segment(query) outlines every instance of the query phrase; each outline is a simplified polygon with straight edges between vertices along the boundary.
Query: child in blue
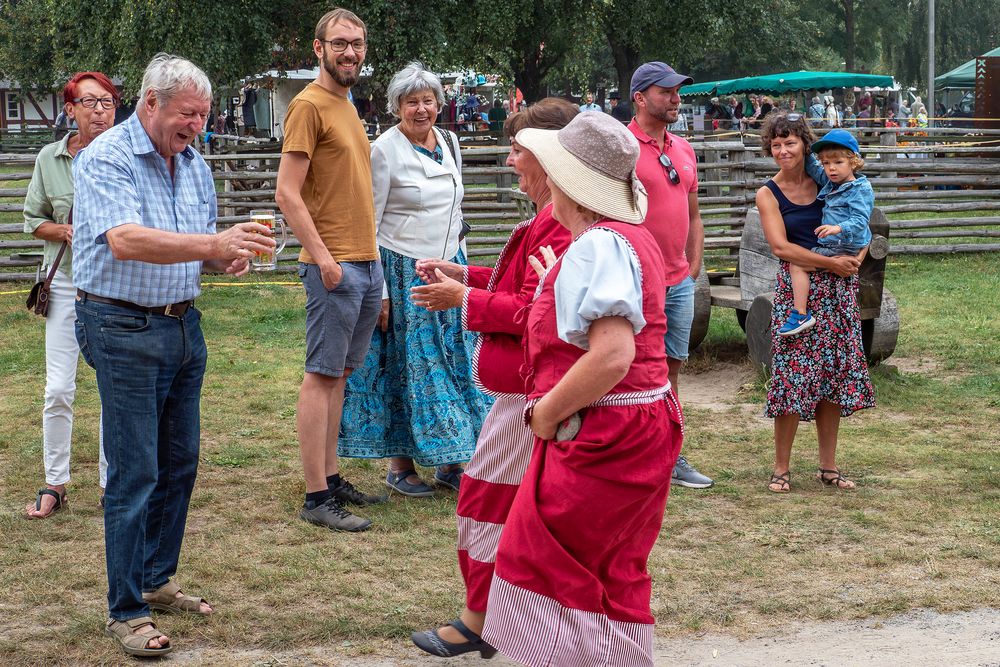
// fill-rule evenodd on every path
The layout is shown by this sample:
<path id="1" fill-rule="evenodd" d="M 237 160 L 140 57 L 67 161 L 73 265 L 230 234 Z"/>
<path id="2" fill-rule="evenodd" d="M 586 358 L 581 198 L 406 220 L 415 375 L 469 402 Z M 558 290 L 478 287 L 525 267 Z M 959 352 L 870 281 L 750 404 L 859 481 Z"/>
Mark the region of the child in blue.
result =
<path id="1" fill-rule="evenodd" d="M 823 138 L 812 145 L 812 151 L 820 157 L 810 156 L 806 162 L 807 172 L 821 187 L 817 198 L 824 201 L 822 224 L 815 230 L 819 244 L 811 251 L 829 257 L 841 255 L 858 255 L 871 241 L 872 235 L 868 225 L 874 205 L 874 193 L 868 178 L 856 172 L 864 165 L 857 140 L 847 131 L 838 129 L 830 132 Z M 811 328 L 816 322 L 808 308 L 809 271 L 792 263 L 790 271 L 793 294 L 793 307 L 787 320 L 778 332 L 782 336 L 792 336 Z"/>

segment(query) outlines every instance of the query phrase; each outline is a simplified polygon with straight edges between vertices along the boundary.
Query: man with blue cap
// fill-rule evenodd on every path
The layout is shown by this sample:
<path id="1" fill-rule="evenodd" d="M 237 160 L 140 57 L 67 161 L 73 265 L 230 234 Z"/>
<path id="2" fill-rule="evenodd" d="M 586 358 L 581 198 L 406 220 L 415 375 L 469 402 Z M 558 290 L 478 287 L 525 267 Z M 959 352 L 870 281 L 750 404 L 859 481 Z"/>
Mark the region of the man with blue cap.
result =
<path id="1" fill-rule="evenodd" d="M 678 73 L 664 62 L 648 62 L 638 67 L 631 79 L 630 96 L 635 115 L 628 127 L 640 143 L 640 154 L 636 171 L 648 194 L 648 211 L 644 223 L 656 239 L 664 259 L 665 275 L 667 332 L 665 338 L 670 383 L 677 392 L 679 370 L 688 353 L 690 334 L 694 313 L 694 285 L 702 263 L 704 231 L 699 209 L 697 163 L 694 151 L 686 140 L 669 132 L 667 126 L 677 121 L 681 103 L 679 88 L 694 82 L 690 77 Z M 672 473 L 672 483 L 691 488 L 707 488 L 713 485 L 713 480 L 699 472 L 680 455 Z"/>

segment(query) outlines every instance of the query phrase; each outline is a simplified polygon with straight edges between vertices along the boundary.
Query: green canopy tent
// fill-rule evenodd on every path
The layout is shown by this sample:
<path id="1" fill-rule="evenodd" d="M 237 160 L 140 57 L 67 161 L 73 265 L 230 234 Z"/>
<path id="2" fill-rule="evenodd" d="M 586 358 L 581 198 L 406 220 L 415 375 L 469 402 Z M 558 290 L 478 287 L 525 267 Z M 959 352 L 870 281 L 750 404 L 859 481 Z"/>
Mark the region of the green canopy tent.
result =
<path id="1" fill-rule="evenodd" d="M 974 58 L 950 71 L 935 78 L 935 88 L 944 90 L 953 89 L 964 89 L 971 90 L 975 89 L 975 67 L 976 59 Z M 979 57 L 1000 57 L 1000 47 L 983 54 Z"/>
<path id="2" fill-rule="evenodd" d="M 895 86 L 892 76 L 842 72 L 797 71 L 782 73 L 726 80 L 683 87 L 679 90 L 681 95 L 706 94 L 723 95 L 745 93 L 760 93 L 779 94 L 807 90 L 826 90 L 834 88 L 855 87 L 876 87 L 887 88 Z M 698 88 L 697 92 L 691 91 Z"/>

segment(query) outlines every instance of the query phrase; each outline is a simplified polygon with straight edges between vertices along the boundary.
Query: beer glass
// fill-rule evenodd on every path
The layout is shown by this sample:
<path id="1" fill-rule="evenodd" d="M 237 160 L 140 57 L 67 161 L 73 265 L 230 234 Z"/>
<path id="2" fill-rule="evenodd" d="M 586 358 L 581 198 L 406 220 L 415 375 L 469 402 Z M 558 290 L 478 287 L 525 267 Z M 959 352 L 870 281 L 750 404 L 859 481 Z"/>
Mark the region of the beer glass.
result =
<path id="1" fill-rule="evenodd" d="M 255 271 L 271 271 L 277 268 L 278 255 L 284 248 L 287 242 L 287 230 L 283 220 L 276 218 L 275 211 L 268 209 L 261 210 L 250 210 L 250 216 L 251 222 L 260 224 L 272 230 L 272 236 L 276 225 L 280 228 L 280 240 L 277 247 L 273 251 L 267 252 L 257 252 L 251 261 L 251 268 Z"/>

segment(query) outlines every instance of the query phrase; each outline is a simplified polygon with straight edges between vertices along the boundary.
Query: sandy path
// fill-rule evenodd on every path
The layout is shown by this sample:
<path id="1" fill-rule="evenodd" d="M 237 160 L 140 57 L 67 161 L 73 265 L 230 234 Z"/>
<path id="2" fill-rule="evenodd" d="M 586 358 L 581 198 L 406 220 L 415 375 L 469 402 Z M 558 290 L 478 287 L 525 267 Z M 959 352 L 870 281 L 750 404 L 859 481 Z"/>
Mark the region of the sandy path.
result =
<path id="1" fill-rule="evenodd" d="M 675 667 L 687 666 L 836 665 L 892 667 L 896 666 L 947 665 L 951 667 L 1000 667 L 1000 609 L 981 609 L 967 612 L 943 614 L 930 610 L 919 610 L 888 619 L 876 620 L 796 623 L 783 633 L 769 633 L 743 640 L 719 632 L 696 637 L 658 638 L 655 647 L 656 665 Z M 499 656 L 487 663 L 468 656 L 446 661 L 414 654 L 417 650 L 407 643 L 383 643 L 374 647 L 374 653 L 361 654 L 351 641 L 328 646 L 284 652 L 253 651 L 179 650 L 161 663 L 191 665 L 253 665 L 257 667 L 273 667 L 317 665 L 364 667 L 422 667 L 477 664 L 490 667 L 507 667 L 515 664 Z"/>

